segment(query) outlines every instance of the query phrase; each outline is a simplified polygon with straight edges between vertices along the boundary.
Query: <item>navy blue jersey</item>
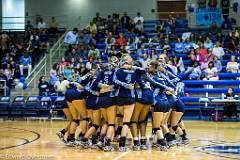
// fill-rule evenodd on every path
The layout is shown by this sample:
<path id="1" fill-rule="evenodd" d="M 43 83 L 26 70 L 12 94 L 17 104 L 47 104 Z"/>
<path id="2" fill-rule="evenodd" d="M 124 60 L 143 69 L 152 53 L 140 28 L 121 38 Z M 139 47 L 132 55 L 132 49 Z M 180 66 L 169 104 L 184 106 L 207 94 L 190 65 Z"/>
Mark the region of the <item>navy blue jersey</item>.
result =
<path id="1" fill-rule="evenodd" d="M 93 95 L 97 96 L 98 95 L 97 92 L 99 92 L 99 88 L 95 85 L 96 83 L 95 84 L 96 78 L 91 78 L 93 79 L 90 79 L 89 83 L 86 85 L 84 89 L 90 94 Z"/>
<path id="2" fill-rule="evenodd" d="M 113 76 L 115 71 L 115 69 L 110 70 L 104 69 L 106 70 L 102 70 L 97 77 L 94 83 L 94 85 L 95 85 L 100 89 L 102 88 L 100 87 L 104 84 L 106 84 L 110 86 L 111 90 L 110 92 L 104 93 L 100 93 L 100 96 L 105 97 L 115 97 L 115 89 L 113 80 Z"/>

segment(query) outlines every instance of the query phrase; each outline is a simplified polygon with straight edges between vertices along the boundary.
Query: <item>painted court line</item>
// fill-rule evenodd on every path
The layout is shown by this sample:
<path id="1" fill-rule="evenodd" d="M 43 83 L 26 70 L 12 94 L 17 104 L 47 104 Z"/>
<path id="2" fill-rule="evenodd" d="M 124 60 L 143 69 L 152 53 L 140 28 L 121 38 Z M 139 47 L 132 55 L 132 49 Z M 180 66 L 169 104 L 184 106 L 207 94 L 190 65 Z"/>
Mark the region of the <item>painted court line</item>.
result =
<path id="1" fill-rule="evenodd" d="M 112 160 L 118 160 L 130 152 L 130 151 L 126 152 L 121 154 L 117 157 Z"/>

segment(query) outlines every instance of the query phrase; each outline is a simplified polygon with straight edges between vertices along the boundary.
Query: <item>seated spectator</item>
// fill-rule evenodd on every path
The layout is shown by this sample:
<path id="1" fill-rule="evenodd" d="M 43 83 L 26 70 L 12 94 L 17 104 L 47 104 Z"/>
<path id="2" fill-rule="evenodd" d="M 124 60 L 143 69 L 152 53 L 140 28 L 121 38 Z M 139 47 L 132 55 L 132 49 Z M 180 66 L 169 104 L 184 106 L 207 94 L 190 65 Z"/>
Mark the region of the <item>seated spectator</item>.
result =
<path id="1" fill-rule="evenodd" d="M 208 64 L 210 61 L 209 62 L 207 57 L 204 57 L 204 60 L 201 64 L 201 69 L 203 72 L 208 68 Z"/>
<path id="2" fill-rule="evenodd" d="M 24 75 L 24 69 L 27 69 L 28 71 L 28 76 L 30 76 L 32 69 L 32 59 L 30 55 L 27 55 L 29 54 L 25 52 L 24 55 L 22 55 L 20 59 L 20 63 L 19 68 L 20 66 L 20 71 L 21 75 Z"/>
<path id="3" fill-rule="evenodd" d="M 219 60 L 215 55 L 213 59 L 214 65 L 217 69 L 219 73 L 220 72 L 222 71 L 222 64 L 220 60 Z"/>
<path id="4" fill-rule="evenodd" d="M 69 79 L 72 75 L 71 76 L 72 72 L 72 69 L 70 65 L 71 64 L 66 64 L 68 65 L 64 68 L 63 73 L 63 75 L 65 79 L 69 80 Z"/>
<path id="5" fill-rule="evenodd" d="M 108 29 L 109 31 L 113 31 L 113 20 L 111 15 L 108 15 L 108 17 L 106 21 L 107 21 Z"/>
<path id="6" fill-rule="evenodd" d="M 112 48 L 107 51 L 108 57 L 116 56 L 116 57 L 120 58 L 121 56 L 121 55 L 120 51 L 116 50 L 116 48 L 113 44 L 111 47 Z"/>
<path id="7" fill-rule="evenodd" d="M 228 43 L 227 50 L 228 52 L 233 53 L 237 53 L 238 52 L 238 48 L 235 43 L 234 39 L 231 39 Z"/>
<path id="8" fill-rule="evenodd" d="M 64 69 L 68 64 L 68 62 L 64 59 L 66 58 L 62 57 L 61 62 L 59 64 L 59 74 L 58 72 L 59 75 L 63 73 Z"/>
<path id="9" fill-rule="evenodd" d="M 128 28 L 128 23 L 129 25 L 130 18 L 127 14 L 127 12 L 124 12 L 123 16 L 121 18 L 121 22 L 122 26 L 124 29 Z"/>
<path id="10" fill-rule="evenodd" d="M 235 56 L 232 55 L 230 61 L 229 63 L 228 61 L 226 68 L 227 72 L 236 73 L 238 73 L 239 69 L 239 63 L 235 61 Z"/>
<path id="11" fill-rule="evenodd" d="M 129 37 L 127 40 L 125 48 L 127 51 L 130 50 L 135 49 L 135 44 L 133 43 L 133 39 Z"/>
<path id="12" fill-rule="evenodd" d="M 55 86 L 54 85 L 58 80 L 59 65 L 58 63 L 55 63 L 50 71 L 50 76 L 49 85 Z"/>
<path id="13" fill-rule="evenodd" d="M 201 60 L 202 62 L 204 58 L 208 53 L 206 48 L 203 47 L 205 46 L 201 43 L 200 42 L 198 52 L 201 58 L 200 62 Z"/>
<path id="14" fill-rule="evenodd" d="M 97 33 L 97 26 L 94 21 L 92 21 L 87 25 L 86 29 L 91 33 Z"/>
<path id="15" fill-rule="evenodd" d="M 112 35 L 112 32 L 109 32 L 107 35 L 106 39 L 105 40 L 106 47 L 107 49 L 111 48 L 111 46 L 115 44 L 115 39 Z"/>
<path id="16" fill-rule="evenodd" d="M 7 64 L 6 68 L 4 70 L 4 75 L 6 75 L 8 80 L 9 84 L 12 84 L 13 80 L 14 73 L 12 68 L 10 64 Z"/>
<path id="17" fill-rule="evenodd" d="M 172 16 L 171 14 L 170 14 L 167 20 L 167 24 L 170 28 L 171 29 L 171 33 L 174 33 L 175 31 L 175 20 Z"/>
<path id="18" fill-rule="evenodd" d="M 32 25 L 30 20 L 28 20 L 25 26 L 25 30 L 30 30 L 34 29 L 33 25 Z"/>
<path id="19" fill-rule="evenodd" d="M 104 18 L 100 17 L 100 13 L 98 12 L 96 12 L 96 17 L 94 17 L 92 21 L 95 23 L 97 28 L 100 26 L 101 22 L 103 19 Z"/>
<path id="20" fill-rule="evenodd" d="M 179 15 L 178 14 L 175 20 L 176 27 L 185 28 L 186 28 L 188 24 L 187 25 L 187 20 L 183 17 L 182 17 Z"/>
<path id="21" fill-rule="evenodd" d="M 39 80 L 38 88 L 39 90 L 39 96 L 48 96 L 49 94 L 49 88 L 50 88 L 49 84 L 46 80 L 44 76 L 41 76 Z"/>
<path id="22" fill-rule="evenodd" d="M 58 31 L 58 25 L 54 16 L 53 18 L 52 16 L 51 21 L 49 25 L 49 33 L 52 34 L 56 34 Z"/>
<path id="23" fill-rule="evenodd" d="M 94 61 L 95 60 L 94 57 L 90 56 L 88 62 L 86 64 L 86 69 L 90 71 L 93 67 L 94 64 L 95 66 Z"/>
<path id="24" fill-rule="evenodd" d="M 8 44 L 10 39 L 6 31 L 2 32 L 2 34 L 0 36 L 0 41 L 1 43 L 0 42 L 2 50 L 4 51 L 8 48 Z"/>
<path id="25" fill-rule="evenodd" d="M 213 61 L 209 62 L 208 67 L 205 71 L 205 78 L 202 80 L 219 80 L 218 73 L 218 71 L 216 67 L 215 67 L 213 62 L 211 62 Z M 203 87 L 208 88 L 213 88 L 213 86 L 211 85 L 206 85 Z"/>
<path id="26" fill-rule="evenodd" d="M 40 20 L 37 25 L 37 28 L 40 29 L 46 29 L 47 28 L 46 24 L 43 20 L 43 18 L 40 18 Z"/>
<path id="27" fill-rule="evenodd" d="M 230 118 L 233 117 L 237 117 L 237 110 L 236 103 L 226 103 L 224 106 L 224 116 L 226 116 Z M 226 98 L 229 99 L 233 99 L 237 97 L 237 94 L 236 96 L 232 88 L 229 88 L 226 94 Z"/>
<path id="28" fill-rule="evenodd" d="M 212 54 L 218 57 L 218 59 L 222 59 L 222 57 L 223 57 L 225 53 L 223 48 L 221 47 L 219 42 L 216 42 L 216 44 L 213 49 L 212 52 Z"/>
<path id="29" fill-rule="evenodd" d="M 133 20 L 131 19 L 130 19 L 126 29 L 127 29 L 128 34 L 129 33 L 133 33 L 135 28 L 135 24 Z"/>
<path id="30" fill-rule="evenodd" d="M 73 57 L 72 58 L 70 64 L 70 68 L 75 69 L 79 69 L 80 67 L 80 62 L 78 62 L 78 60 Z M 79 57 L 79 59 L 80 59 L 80 58 Z"/>
<path id="31" fill-rule="evenodd" d="M 214 54 L 213 56 L 212 49 L 208 49 L 207 52 L 208 53 L 204 56 L 206 57 L 208 62 L 213 61 L 213 60 L 215 56 Z"/>
<path id="32" fill-rule="evenodd" d="M 212 49 L 213 48 L 213 44 L 209 37 L 206 37 L 206 40 L 204 42 L 204 48 L 207 49 Z"/>
<path id="33" fill-rule="evenodd" d="M 143 26 L 143 22 L 142 24 L 141 20 L 137 20 L 139 21 L 135 24 L 135 33 L 143 33 L 144 29 Z"/>
<path id="34" fill-rule="evenodd" d="M 58 80 L 54 85 L 54 87 L 56 91 L 59 96 L 64 95 L 69 85 L 69 81 L 64 79 L 63 75 L 62 77 L 61 75 L 59 78 L 59 82 Z"/>
<path id="35" fill-rule="evenodd" d="M 120 33 L 118 38 L 116 40 L 116 45 L 120 47 L 121 46 L 125 46 L 126 44 L 126 40 L 123 36 L 123 33 Z"/>
<path id="36" fill-rule="evenodd" d="M 64 39 L 64 43 L 68 45 L 73 45 L 77 43 L 78 30 L 79 29 L 75 28 L 73 30 L 68 32 L 65 36 Z"/>
<path id="37" fill-rule="evenodd" d="M 88 52 L 84 45 L 80 45 L 79 49 L 77 51 L 77 55 L 78 53 L 79 57 L 83 57 L 81 58 L 86 59 L 88 58 Z"/>
<path id="38" fill-rule="evenodd" d="M 146 51 L 144 44 L 143 43 L 137 51 L 138 56 L 140 57 L 144 54 L 147 54 Z"/>
<path id="39" fill-rule="evenodd" d="M 183 33 L 181 39 L 182 37 L 182 41 L 186 41 L 188 38 L 189 40 L 192 33 L 188 30 L 190 29 L 187 29 L 186 32 Z"/>
<path id="40" fill-rule="evenodd" d="M 184 73 L 187 77 L 187 79 L 192 80 L 196 80 L 200 79 L 202 73 L 201 71 L 199 62 L 195 61 L 192 65 L 187 67 L 187 69 Z"/>
<path id="41" fill-rule="evenodd" d="M 193 45 L 190 41 L 188 37 L 185 42 L 183 44 L 183 51 L 184 53 L 188 53 L 189 52 L 192 47 L 193 49 Z"/>
<path id="42" fill-rule="evenodd" d="M 228 17 L 227 16 L 223 22 L 222 21 L 221 29 L 226 30 L 232 30 L 233 29 L 232 26 L 231 19 Z"/>
<path id="43" fill-rule="evenodd" d="M 175 42 L 175 47 L 174 51 L 177 53 L 183 53 L 184 47 L 183 49 L 183 44 L 180 38 L 178 38 L 176 44 Z"/>
<path id="44" fill-rule="evenodd" d="M 42 47 L 46 47 L 46 51 L 48 52 L 49 44 L 48 40 L 49 42 L 49 37 L 47 33 L 46 35 L 46 30 L 42 30 L 39 36 L 39 40 L 41 44 Z"/>
<path id="45" fill-rule="evenodd" d="M 88 53 L 88 57 L 93 57 L 95 59 L 100 59 L 101 57 L 100 56 L 100 52 L 97 48 L 96 49 L 92 43 L 90 46 L 90 49 Z"/>
<path id="46" fill-rule="evenodd" d="M 72 59 L 73 58 L 77 60 L 79 60 L 80 57 L 77 53 L 76 49 L 74 48 L 72 48 L 71 52 L 66 55 L 65 58 L 67 62 L 70 62 Z"/>
<path id="47" fill-rule="evenodd" d="M 146 53 L 142 54 L 141 58 L 139 59 L 141 60 L 137 60 L 141 63 L 142 67 L 143 68 L 145 68 L 143 69 L 147 68 L 148 63 L 150 60 L 147 55 Z"/>

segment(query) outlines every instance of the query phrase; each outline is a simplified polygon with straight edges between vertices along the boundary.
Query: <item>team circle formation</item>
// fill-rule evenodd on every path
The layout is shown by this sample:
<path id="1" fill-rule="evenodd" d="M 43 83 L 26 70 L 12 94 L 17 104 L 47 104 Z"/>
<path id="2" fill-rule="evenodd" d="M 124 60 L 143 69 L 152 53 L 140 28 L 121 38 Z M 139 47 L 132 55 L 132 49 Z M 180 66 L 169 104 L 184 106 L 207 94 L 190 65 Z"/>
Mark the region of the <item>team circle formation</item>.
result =
<path id="1" fill-rule="evenodd" d="M 184 124 L 181 119 L 184 113 L 184 104 L 179 97 L 182 93 L 184 85 L 181 81 L 181 78 L 176 75 L 171 65 L 166 64 L 167 55 L 162 54 L 155 60 L 149 61 L 145 67 L 137 61 L 133 61 L 129 55 L 124 55 L 120 58 L 112 56 L 108 59 L 108 63 L 100 65 L 93 64 L 92 69 L 87 73 L 76 80 L 69 82 L 65 95 L 65 100 L 62 105 L 62 109 L 66 116 L 69 122 L 66 127 L 57 133 L 60 140 L 70 147 L 75 146 L 82 149 L 99 149 L 105 151 L 116 151 L 125 152 L 130 149 L 136 151 L 152 149 L 161 151 L 165 151 L 172 147 L 179 145 L 187 145 L 189 142 Z M 147 130 L 152 126 L 152 132 L 149 139 L 147 134 Z M 152 124 L 147 123 L 149 118 L 152 118 Z"/>

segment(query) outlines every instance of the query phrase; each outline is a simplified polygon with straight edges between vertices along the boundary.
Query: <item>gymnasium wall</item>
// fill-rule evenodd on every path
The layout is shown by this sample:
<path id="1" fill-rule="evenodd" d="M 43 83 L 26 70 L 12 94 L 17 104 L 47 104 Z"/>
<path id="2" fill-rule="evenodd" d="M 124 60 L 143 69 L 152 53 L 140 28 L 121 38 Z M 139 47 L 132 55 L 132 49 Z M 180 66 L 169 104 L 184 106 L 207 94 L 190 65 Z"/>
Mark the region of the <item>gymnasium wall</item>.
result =
<path id="1" fill-rule="evenodd" d="M 135 17 L 137 12 L 141 12 L 145 19 L 155 19 L 155 14 L 150 11 L 155 8 L 156 4 L 156 0 L 43 0 L 39 1 L 35 0 L 26 0 L 25 5 L 29 16 L 34 16 L 38 14 L 45 16 L 53 16 L 51 15 L 63 17 L 64 21 L 68 28 L 72 28 L 75 23 L 76 25 L 76 20 L 78 16 L 82 16 L 81 27 L 86 26 L 90 18 L 94 17 L 96 12 L 100 12 L 101 16 L 105 17 L 110 13 L 122 13 L 126 10 L 131 17 Z"/>
<path id="2" fill-rule="evenodd" d="M 0 0 L 0 5 L 1 3 L 0 8 L 0 29 L 2 29 L 2 0 Z"/>

